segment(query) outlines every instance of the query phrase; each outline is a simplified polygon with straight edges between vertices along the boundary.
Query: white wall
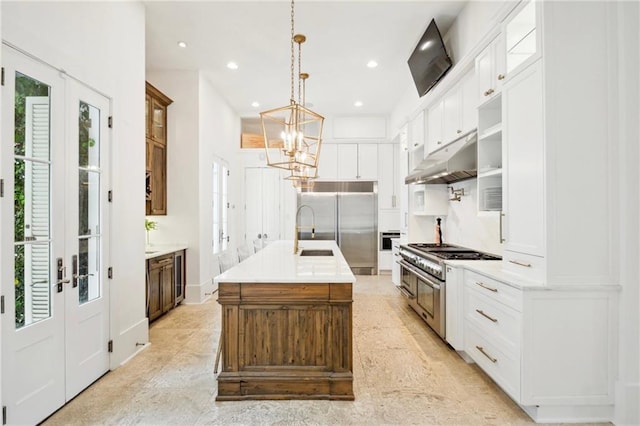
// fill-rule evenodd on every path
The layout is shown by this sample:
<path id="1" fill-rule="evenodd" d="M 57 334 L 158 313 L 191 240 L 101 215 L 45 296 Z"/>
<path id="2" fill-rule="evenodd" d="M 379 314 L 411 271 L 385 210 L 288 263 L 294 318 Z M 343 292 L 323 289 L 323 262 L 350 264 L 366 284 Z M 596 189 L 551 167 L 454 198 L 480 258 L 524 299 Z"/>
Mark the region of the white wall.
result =
<path id="1" fill-rule="evenodd" d="M 170 243 L 184 243 L 188 246 L 186 268 L 186 286 L 197 285 L 200 281 L 199 232 L 198 228 L 199 198 L 199 170 L 198 166 L 199 138 L 198 120 L 199 114 L 199 75 L 197 71 L 157 71 L 147 70 L 146 80 L 174 101 L 167 110 L 167 215 L 147 216 L 151 220 L 157 222 L 157 229 L 150 231 L 150 245 L 160 245 Z"/>
<path id="2" fill-rule="evenodd" d="M 620 282 L 622 289 L 619 300 L 619 347 L 618 380 L 616 386 L 616 400 L 615 423 L 621 425 L 640 425 L 640 345 L 640 316 L 639 312 L 640 300 L 640 265 L 638 261 L 640 257 L 640 228 L 638 218 L 640 214 L 640 174 L 637 167 L 640 162 L 640 151 L 638 143 L 640 139 L 640 81 L 640 5 L 636 2 L 623 3 L 618 12 L 619 25 L 618 40 L 621 53 L 618 58 L 620 74 L 619 99 L 618 103 L 620 140 L 619 159 L 620 168 L 618 183 L 622 195 L 620 199 L 619 218 L 621 241 L 620 250 Z"/>
<path id="3" fill-rule="evenodd" d="M 186 303 L 200 303 L 213 291 L 212 278 L 218 274 L 217 259 L 212 252 L 212 200 L 213 184 L 212 167 L 214 156 L 226 160 L 230 168 L 229 187 L 229 202 L 231 206 L 229 213 L 230 250 L 234 250 L 240 235 L 238 228 L 238 215 L 243 172 L 238 165 L 237 155 L 240 137 L 240 119 L 216 90 L 213 84 L 200 71 L 173 71 L 147 70 L 146 80 L 173 100 L 168 110 L 167 184 L 167 215 L 151 216 L 147 217 L 158 223 L 157 229 L 151 232 L 151 245 L 184 243 L 188 246 L 185 291 Z"/>
<path id="4" fill-rule="evenodd" d="M 200 218 L 199 222 L 200 244 L 200 278 L 201 300 L 214 289 L 212 280 L 218 273 L 217 255 L 213 255 L 212 249 L 213 215 L 212 217 L 213 186 L 212 164 L 215 157 L 223 159 L 228 162 L 230 172 L 228 197 L 230 205 L 228 223 L 231 249 L 236 248 L 242 238 L 244 231 L 240 227 L 241 222 L 239 216 L 242 211 L 241 200 L 241 190 L 244 182 L 243 171 L 239 165 L 238 154 L 240 142 L 240 119 L 216 90 L 214 85 L 208 78 L 201 74 L 199 88 L 200 107 L 199 111 L 200 147 L 199 161 L 200 169 L 200 200 L 199 204 Z"/>
<path id="5" fill-rule="evenodd" d="M 109 281 L 111 309 L 111 336 L 114 341 L 114 351 L 111 357 L 111 367 L 115 368 L 137 350 L 136 343 L 148 341 L 148 327 L 145 310 L 144 236 L 144 171 L 145 167 L 144 128 L 144 63 L 145 23 L 144 8 L 139 2 L 2 2 L 2 39 L 62 70 L 111 97 L 114 126 L 112 133 L 112 185 L 114 196 L 111 218 L 111 265 L 114 270 L 114 278 Z"/>

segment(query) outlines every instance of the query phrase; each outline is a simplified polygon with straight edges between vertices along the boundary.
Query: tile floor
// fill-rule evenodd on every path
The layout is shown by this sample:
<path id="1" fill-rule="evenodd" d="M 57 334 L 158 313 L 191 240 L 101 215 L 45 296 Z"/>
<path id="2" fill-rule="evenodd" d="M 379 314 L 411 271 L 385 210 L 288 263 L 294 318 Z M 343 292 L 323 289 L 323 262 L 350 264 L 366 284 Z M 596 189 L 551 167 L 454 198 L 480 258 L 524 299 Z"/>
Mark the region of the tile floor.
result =
<path id="1" fill-rule="evenodd" d="M 354 289 L 353 327 L 354 383 L 355 401 L 262 401 L 216 402 L 216 382 L 213 369 L 220 329 L 220 309 L 214 298 L 201 305 L 181 305 L 153 323 L 150 328 L 151 345 L 122 367 L 107 374 L 45 421 L 45 425 L 141 424 L 196 425 L 249 425 L 258 424 L 281 425 L 347 424 L 378 425 L 440 424 L 461 425 L 516 425 L 534 423 L 523 411 L 474 365 L 467 364 L 432 332 L 406 304 L 392 284 L 388 275 L 372 276 L 358 276 Z"/>

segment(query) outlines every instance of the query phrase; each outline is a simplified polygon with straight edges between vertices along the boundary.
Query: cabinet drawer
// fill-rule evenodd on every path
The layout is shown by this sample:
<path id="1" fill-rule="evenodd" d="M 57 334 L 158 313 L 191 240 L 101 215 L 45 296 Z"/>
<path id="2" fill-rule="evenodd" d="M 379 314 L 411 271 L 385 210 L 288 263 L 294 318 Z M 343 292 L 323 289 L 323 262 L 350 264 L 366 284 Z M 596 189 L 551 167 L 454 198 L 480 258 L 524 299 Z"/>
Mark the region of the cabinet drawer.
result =
<path id="1" fill-rule="evenodd" d="M 545 259 L 542 257 L 505 250 L 503 256 L 503 269 L 521 275 L 526 278 L 537 281 L 544 281 L 545 277 Z"/>
<path id="2" fill-rule="evenodd" d="M 520 401 L 520 350 L 513 354 L 503 352 L 497 345 L 484 335 L 484 333 L 474 326 L 470 321 L 465 321 L 465 352 L 469 356 L 508 394 L 517 402 Z"/>
<path id="3" fill-rule="evenodd" d="M 483 288 L 467 287 L 465 293 L 465 320 L 471 322 L 481 330 L 489 338 L 502 348 L 504 352 L 515 354 L 520 350 L 522 314 L 496 301 L 482 293 Z"/>
<path id="4" fill-rule="evenodd" d="M 174 257 L 173 253 L 168 255 L 167 255 L 150 259 L 149 260 L 149 267 L 150 269 L 159 268 L 173 263 L 174 259 Z"/>
<path id="5" fill-rule="evenodd" d="M 492 278 L 468 270 L 465 274 L 465 286 L 474 288 L 491 299 L 504 304 L 514 309 L 519 312 L 522 312 L 522 292 L 517 289 Z"/>

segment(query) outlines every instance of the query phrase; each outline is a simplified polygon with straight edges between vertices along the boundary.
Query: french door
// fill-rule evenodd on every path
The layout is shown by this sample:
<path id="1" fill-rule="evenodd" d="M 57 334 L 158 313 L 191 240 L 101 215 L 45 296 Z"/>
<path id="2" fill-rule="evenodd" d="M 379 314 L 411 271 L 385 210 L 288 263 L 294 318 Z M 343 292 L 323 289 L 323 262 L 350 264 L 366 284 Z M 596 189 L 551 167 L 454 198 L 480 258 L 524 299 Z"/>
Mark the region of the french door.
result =
<path id="1" fill-rule="evenodd" d="M 9 424 L 33 424 L 41 421 L 108 370 L 109 298 L 106 290 L 106 268 L 109 243 L 107 193 L 109 162 L 108 99 L 56 70 L 4 45 L 2 53 L 5 81 L 2 94 L 2 140 L 0 160 L 5 193 L 1 206 L 1 278 L 5 309 L 2 319 L 2 394 Z"/>

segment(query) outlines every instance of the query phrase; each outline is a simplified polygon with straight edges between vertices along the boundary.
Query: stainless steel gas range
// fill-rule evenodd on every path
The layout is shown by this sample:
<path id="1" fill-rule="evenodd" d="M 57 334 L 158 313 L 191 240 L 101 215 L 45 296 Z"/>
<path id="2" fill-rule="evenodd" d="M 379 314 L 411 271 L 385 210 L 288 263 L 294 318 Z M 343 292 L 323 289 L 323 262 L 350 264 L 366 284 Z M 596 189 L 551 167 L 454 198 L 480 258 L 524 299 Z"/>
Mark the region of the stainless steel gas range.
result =
<path id="1" fill-rule="evenodd" d="M 441 338 L 445 339 L 446 335 L 445 325 L 446 287 L 446 273 L 445 260 L 500 260 L 500 257 L 466 248 L 449 244 L 415 243 L 399 246 L 401 258 L 398 262 L 401 268 L 401 279 L 399 288 L 401 292 L 407 299 L 410 305 L 422 318 Z"/>

